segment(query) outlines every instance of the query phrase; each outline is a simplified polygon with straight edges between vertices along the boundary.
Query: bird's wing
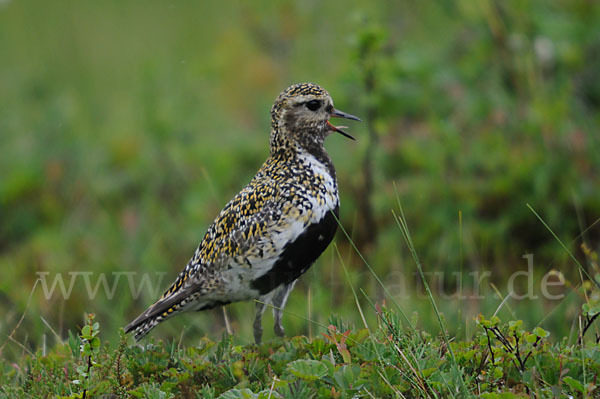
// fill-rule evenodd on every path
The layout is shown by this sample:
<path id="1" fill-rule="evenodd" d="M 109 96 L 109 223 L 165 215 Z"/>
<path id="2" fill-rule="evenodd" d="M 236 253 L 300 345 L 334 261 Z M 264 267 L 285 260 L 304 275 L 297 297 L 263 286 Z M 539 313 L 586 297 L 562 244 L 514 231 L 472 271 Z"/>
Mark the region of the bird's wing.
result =
<path id="1" fill-rule="evenodd" d="M 244 262 L 259 256 L 270 256 L 264 251 L 257 250 L 259 241 L 268 239 L 268 231 L 280 216 L 277 204 L 278 191 L 282 188 L 274 180 L 265 178 L 259 173 L 252 182 L 230 201 L 219 214 L 206 233 L 191 259 L 162 297 L 141 314 L 126 327 L 126 331 L 137 330 L 146 323 L 157 318 L 163 319 L 184 310 L 185 306 L 197 299 L 193 295 L 202 296 L 219 288 L 218 274 L 237 260 Z"/>
<path id="2" fill-rule="evenodd" d="M 286 211 L 279 203 L 283 201 L 279 192 L 286 187 L 268 179 L 255 179 L 226 205 L 209 228 L 188 264 L 168 290 L 164 293 L 163 298 L 169 297 L 176 293 L 183 288 L 189 289 L 192 285 L 197 290 L 207 292 L 211 290 L 211 278 L 230 267 L 252 267 L 253 263 L 276 256 L 271 237 L 276 226 L 282 223 L 282 216 Z"/>
<path id="3" fill-rule="evenodd" d="M 209 228 L 193 256 L 185 268 L 161 298 L 127 326 L 126 331 L 136 329 L 149 320 L 162 319 L 184 310 L 186 305 L 203 298 L 212 298 L 204 305 L 194 305 L 195 309 L 200 310 L 198 306 L 208 308 L 229 302 L 225 296 L 221 298 L 214 293 L 222 288 L 219 279 L 220 273 L 230 267 L 249 268 L 258 265 L 256 273 L 261 273 L 259 269 L 260 265 L 275 261 L 284 245 L 281 234 L 289 235 L 300 234 L 304 218 L 309 224 L 308 215 L 295 215 L 294 207 L 282 203 L 290 204 L 290 187 L 294 182 L 266 178 L 260 172 L 252 182 L 227 204 Z M 295 220 L 296 226 L 290 226 L 289 220 Z"/>

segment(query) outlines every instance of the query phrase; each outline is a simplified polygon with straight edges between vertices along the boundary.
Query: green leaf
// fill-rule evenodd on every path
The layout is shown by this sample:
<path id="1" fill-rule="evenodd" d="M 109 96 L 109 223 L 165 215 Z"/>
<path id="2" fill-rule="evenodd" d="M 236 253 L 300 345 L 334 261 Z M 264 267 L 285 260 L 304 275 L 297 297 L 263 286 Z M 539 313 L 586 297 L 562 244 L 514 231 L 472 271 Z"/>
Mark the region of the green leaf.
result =
<path id="1" fill-rule="evenodd" d="M 342 356 L 344 363 L 351 363 L 351 357 L 350 353 L 348 349 L 344 348 L 345 349 L 338 349 L 339 352 Z"/>
<path id="2" fill-rule="evenodd" d="M 364 340 L 370 336 L 370 334 L 369 330 L 365 328 L 360 330 L 356 333 L 353 336 L 352 344 L 358 343 L 362 343 Z"/>
<path id="3" fill-rule="evenodd" d="M 287 365 L 287 370 L 297 377 L 308 380 L 315 380 L 320 378 L 326 375 L 328 371 L 327 366 L 323 362 L 315 360 L 305 360 L 301 359 L 292 362 Z"/>
<path id="4" fill-rule="evenodd" d="M 85 356 L 90 356 L 91 354 L 92 353 L 90 344 L 87 341 L 83 346 L 82 350 L 82 354 Z"/>
<path id="5" fill-rule="evenodd" d="M 533 329 L 533 334 L 537 336 L 537 337 L 544 338 L 548 337 L 550 334 L 549 332 L 540 327 L 537 327 Z"/>
<path id="6" fill-rule="evenodd" d="M 430 368 L 429 368 L 421 370 L 422 375 L 424 378 L 428 378 L 429 377 L 439 369 L 436 367 L 432 367 Z"/>
<path id="7" fill-rule="evenodd" d="M 515 321 L 509 321 L 509 330 L 511 331 L 515 331 L 521 328 L 522 324 L 523 324 L 522 320 L 517 320 Z"/>
<path id="8" fill-rule="evenodd" d="M 489 337 L 484 334 L 483 334 L 479 336 L 478 341 L 479 345 L 482 346 L 487 346 Z"/>
<path id="9" fill-rule="evenodd" d="M 477 319 L 477 324 L 482 325 L 480 326 L 490 328 L 491 326 L 491 322 L 489 320 L 481 318 L 483 319 Z"/>
<path id="10" fill-rule="evenodd" d="M 94 337 L 90 342 L 91 347 L 95 349 L 99 348 L 100 346 L 100 339 L 98 337 Z"/>
<path id="11" fill-rule="evenodd" d="M 257 399 L 281 399 L 282 397 L 277 391 L 265 390 L 261 391 L 257 394 Z"/>
<path id="12" fill-rule="evenodd" d="M 354 386 L 360 374 L 360 367 L 357 365 L 345 365 L 335 372 L 334 377 L 335 381 L 337 382 L 338 386 L 345 390 L 350 388 Z"/>
<path id="13" fill-rule="evenodd" d="M 320 339 L 316 339 L 311 343 L 310 348 L 312 349 L 311 351 L 313 355 L 317 354 L 321 354 L 324 352 L 325 348 L 325 344 L 324 340 Z"/>
<path id="14" fill-rule="evenodd" d="M 463 353 L 463 358 L 468 361 L 472 359 L 475 355 L 476 354 L 476 350 L 472 349 L 473 350 L 469 350 Z"/>
<path id="15" fill-rule="evenodd" d="M 526 333 L 525 335 L 524 333 L 524 337 L 526 341 L 527 342 L 532 344 L 534 343 L 538 340 L 538 336 L 534 334 L 530 333 Z"/>
<path id="16" fill-rule="evenodd" d="M 493 378 L 498 380 L 499 379 L 503 377 L 503 368 L 499 366 L 495 366 L 492 373 Z"/>
<path id="17" fill-rule="evenodd" d="M 83 339 L 91 339 L 92 337 L 91 332 L 92 334 L 92 331 L 91 326 L 87 325 L 86 325 L 82 328 L 81 333 L 81 335 Z"/>
<path id="18" fill-rule="evenodd" d="M 583 313 L 590 317 L 591 317 L 599 313 L 600 313 L 600 303 L 592 304 L 591 304 L 586 303 L 582 305 Z"/>
<path id="19" fill-rule="evenodd" d="M 246 389 L 232 389 L 228 391 L 225 392 L 219 396 L 218 395 L 218 399 L 255 399 L 259 396 L 258 395 L 253 393 L 250 389 L 244 388 Z"/>
<path id="20" fill-rule="evenodd" d="M 573 378 L 569 376 L 567 376 L 563 378 L 563 382 L 567 384 L 572 390 L 575 390 L 583 394 L 585 391 L 584 387 L 580 382 Z"/>
<path id="21" fill-rule="evenodd" d="M 509 392 L 497 393 L 489 392 L 487 393 L 482 393 L 481 398 L 486 399 L 511 399 L 522 398 L 522 396 Z"/>

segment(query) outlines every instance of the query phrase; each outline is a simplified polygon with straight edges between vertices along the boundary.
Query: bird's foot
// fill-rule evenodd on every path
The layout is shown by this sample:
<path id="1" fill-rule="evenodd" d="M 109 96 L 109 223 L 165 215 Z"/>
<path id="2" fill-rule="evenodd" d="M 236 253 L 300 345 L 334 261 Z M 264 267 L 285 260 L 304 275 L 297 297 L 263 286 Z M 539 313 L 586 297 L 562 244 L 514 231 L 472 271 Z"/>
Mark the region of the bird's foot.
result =
<path id="1" fill-rule="evenodd" d="M 285 331 L 281 323 L 282 322 L 276 322 L 274 326 L 274 331 L 276 336 L 280 337 L 284 337 L 285 335 Z"/>
<path id="2" fill-rule="evenodd" d="M 262 327 L 260 324 L 258 325 L 255 323 L 253 331 L 254 335 L 255 342 L 258 346 L 261 343 L 262 339 L 263 328 Z"/>

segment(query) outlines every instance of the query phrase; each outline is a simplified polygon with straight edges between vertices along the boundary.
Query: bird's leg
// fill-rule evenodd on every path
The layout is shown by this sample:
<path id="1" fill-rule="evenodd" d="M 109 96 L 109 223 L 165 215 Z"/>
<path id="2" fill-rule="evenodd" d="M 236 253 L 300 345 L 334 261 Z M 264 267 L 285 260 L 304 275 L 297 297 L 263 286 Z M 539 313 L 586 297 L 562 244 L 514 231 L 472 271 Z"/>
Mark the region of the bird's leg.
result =
<path id="1" fill-rule="evenodd" d="M 283 337 L 285 333 L 284 329 L 282 325 L 282 320 L 283 310 L 285 306 L 290 293 L 294 286 L 297 280 L 292 282 L 292 283 L 279 287 L 276 293 L 273 298 L 272 302 L 273 306 L 274 326 L 274 331 L 276 336 Z"/>
<path id="2" fill-rule="evenodd" d="M 263 329 L 262 326 L 262 317 L 266 309 L 267 303 L 263 300 L 266 298 L 262 297 L 258 300 L 261 302 L 256 302 L 256 312 L 255 319 L 253 325 L 253 331 L 256 345 L 261 343 Z"/>

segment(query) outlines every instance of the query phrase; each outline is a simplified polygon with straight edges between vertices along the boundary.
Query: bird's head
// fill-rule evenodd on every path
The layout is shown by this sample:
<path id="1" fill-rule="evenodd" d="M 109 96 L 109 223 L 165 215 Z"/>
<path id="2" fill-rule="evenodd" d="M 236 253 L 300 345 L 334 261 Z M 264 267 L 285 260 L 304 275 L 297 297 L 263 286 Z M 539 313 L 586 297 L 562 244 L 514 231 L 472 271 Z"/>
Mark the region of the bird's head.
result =
<path id="1" fill-rule="evenodd" d="M 297 144 L 307 149 L 314 146 L 319 148 L 323 146 L 324 139 L 333 132 L 337 132 L 349 138 L 355 140 L 352 136 L 342 130 L 343 127 L 336 127 L 329 122 L 330 117 L 339 117 L 359 121 L 358 117 L 345 113 L 334 108 L 332 99 L 328 92 L 318 85 L 310 83 L 302 83 L 288 87 L 276 99 L 271 110 L 272 131 L 271 136 L 271 151 Z"/>

